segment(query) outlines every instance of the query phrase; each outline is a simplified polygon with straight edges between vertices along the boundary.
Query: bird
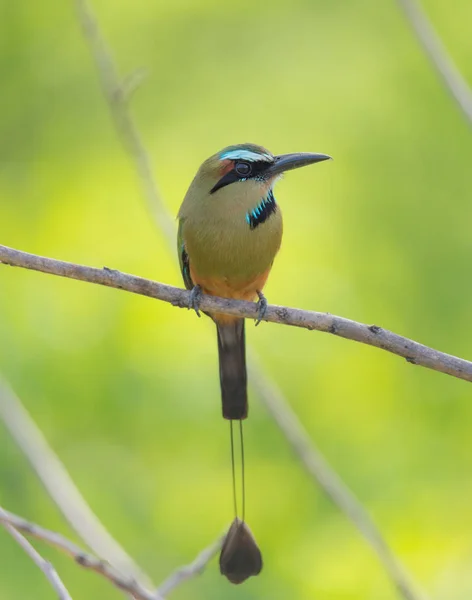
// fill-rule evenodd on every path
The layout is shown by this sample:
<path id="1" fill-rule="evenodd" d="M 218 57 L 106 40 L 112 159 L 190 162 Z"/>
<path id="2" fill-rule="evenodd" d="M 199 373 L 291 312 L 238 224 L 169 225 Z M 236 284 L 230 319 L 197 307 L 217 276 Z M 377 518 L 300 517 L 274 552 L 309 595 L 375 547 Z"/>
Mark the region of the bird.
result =
<path id="1" fill-rule="evenodd" d="M 267 306 L 263 290 L 282 240 L 283 227 L 281 211 L 273 192 L 274 183 L 287 171 L 330 159 L 329 155 L 316 153 L 298 153 L 274 155 L 262 146 L 250 143 L 227 146 L 203 162 L 190 185 L 178 213 L 178 251 L 181 271 L 186 288 L 192 290 L 190 306 L 198 310 L 198 302 L 202 293 L 226 298 L 250 301 L 259 300 L 258 323 L 264 316 Z M 216 323 L 223 418 L 231 420 L 246 419 L 248 415 L 247 382 L 245 348 L 245 319 L 212 312 L 209 316 Z"/>
<path id="2" fill-rule="evenodd" d="M 262 146 L 250 143 L 227 146 L 203 162 L 190 185 L 178 213 L 178 253 L 181 271 L 186 289 L 191 290 L 189 304 L 198 314 L 202 293 L 226 298 L 258 302 L 258 315 L 256 325 L 263 319 L 267 309 L 267 302 L 263 290 L 282 240 L 283 227 L 281 210 L 275 199 L 273 188 L 277 180 L 287 171 L 330 159 L 329 155 L 316 153 L 297 153 L 274 155 Z M 220 555 L 220 572 L 233 584 L 241 583 L 251 576 L 258 575 L 262 568 L 262 555 L 253 536 L 245 522 L 245 484 L 243 430 L 242 424 L 248 415 L 247 380 L 245 344 L 245 319 L 213 312 L 208 314 L 216 324 L 217 334 L 222 411 L 223 418 L 230 421 L 230 435 L 234 512 L 234 521 L 227 534 Z M 242 484 L 242 519 L 238 518 L 233 433 L 233 421 L 239 420 Z"/>

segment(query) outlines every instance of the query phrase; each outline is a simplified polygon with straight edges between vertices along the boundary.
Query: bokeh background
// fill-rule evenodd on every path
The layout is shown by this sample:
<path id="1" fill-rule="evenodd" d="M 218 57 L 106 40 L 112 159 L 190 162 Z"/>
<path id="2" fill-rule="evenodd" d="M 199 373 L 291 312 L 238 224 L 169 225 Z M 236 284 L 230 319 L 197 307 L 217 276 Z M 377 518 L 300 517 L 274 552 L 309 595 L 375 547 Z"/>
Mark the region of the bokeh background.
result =
<path id="1" fill-rule="evenodd" d="M 131 102 L 168 209 L 175 214 L 191 179 L 202 160 L 225 145 L 248 141 L 263 144 L 274 152 L 315 151 L 330 153 L 335 161 L 289 174 L 275 191 L 285 217 L 284 243 L 265 292 L 271 302 L 333 313 L 380 325 L 447 352 L 471 358 L 472 132 L 424 56 L 395 2 L 321 0 L 223 3 L 214 0 L 132 1 L 95 0 L 94 9 L 123 74 L 144 66 L 149 74 Z M 101 520 L 158 583 L 212 541 L 232 518 L 227 429 L 220 416 L 215 334 L 211 323 L 167 304 L 79 282 L 4 267 L 0 269 L 0 372 L 9 380 Z M 366 506 L 396 552 L 436 600 L 464 599 L 472 595 L 472 405 L 468 383 L 411 365 L 394 355 L 324 334 L 269 324 L 254 328 L 248 322 L 247 337 L 326 457 Z M 0 8 L 0 243 L 31 252 L 95 266 L 107 266 L 180 286 L 178 264 L 146 210 L 134 170 L 119 143 L 71 2 L 3 2 Z M 366 543 L 305 473 L 253 392 L 247 429 L 248 520 L 265 555 L 264 573 L 239 587 L 229 585 L 213 562 L 203 575 L 173 592 L 173 599 L 254 599 L 393 600 L 397 595 Z M 74 537 L 5 429 L 0 425 L 0 498 L 5 508 Z M 472 81 L 471 6 L 469 0 L 426 0 L 425 7 L 463 74 Z M 53 598 L 45 578 L 6 534 L 0 531 L 0 598 Z M 41 545 L 44 555 L 53 559 L 74 598 L 117 599 L 121 594 L 95 575 L 82 571 L 68 559 Z"/>

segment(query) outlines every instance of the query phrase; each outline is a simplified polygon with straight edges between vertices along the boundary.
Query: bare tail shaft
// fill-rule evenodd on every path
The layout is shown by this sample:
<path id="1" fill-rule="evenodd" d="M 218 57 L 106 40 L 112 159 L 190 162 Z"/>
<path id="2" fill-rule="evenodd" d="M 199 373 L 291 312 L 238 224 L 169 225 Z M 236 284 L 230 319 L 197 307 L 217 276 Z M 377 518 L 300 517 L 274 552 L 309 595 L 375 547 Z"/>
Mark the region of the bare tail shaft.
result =
<path id="1" fill-rule="evenodd" d="M 224 419 L 245 419 L 248 413 L 246 361 L 245 356 L 245 324 L 244 319 L 238 319 L 228 323 L 217 323 L 220 379 L 222 398 L 222 411 Z"/>

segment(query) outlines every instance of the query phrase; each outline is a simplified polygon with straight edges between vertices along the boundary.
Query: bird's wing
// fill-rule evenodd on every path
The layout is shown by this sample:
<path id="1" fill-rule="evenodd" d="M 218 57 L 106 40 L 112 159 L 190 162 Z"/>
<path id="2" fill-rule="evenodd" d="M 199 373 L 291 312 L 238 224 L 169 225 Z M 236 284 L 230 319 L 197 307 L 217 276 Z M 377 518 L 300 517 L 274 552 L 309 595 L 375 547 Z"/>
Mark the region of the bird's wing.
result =
<path id="1" fill-rule="evenodd" d="M 184 219 L 179 219 L 178 236 L 177 235 L 178 242 L 178 252 L 180 267 L 182 275 L 186 288 L 190 290 L 195 286 L 191 278 L 190 273 L 190 266 L 189 257 L 187 253 L 185 248 L 185 244 L 183 236 L 183 229 Z"/>

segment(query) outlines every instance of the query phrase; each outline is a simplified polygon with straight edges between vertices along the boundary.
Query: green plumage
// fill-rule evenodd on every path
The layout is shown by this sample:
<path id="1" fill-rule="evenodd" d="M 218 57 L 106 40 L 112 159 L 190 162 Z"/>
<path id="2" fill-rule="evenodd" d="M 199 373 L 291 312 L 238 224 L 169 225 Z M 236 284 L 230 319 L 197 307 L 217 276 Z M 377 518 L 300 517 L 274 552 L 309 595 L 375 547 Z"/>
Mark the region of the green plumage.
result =
<path id="1" fill-rule="evenodd" d="M 227 147 L 203 163 L 191 184 L 179 211 L 178 253 L 183 278 L 187 289 L 199 284 L 204 293 L 229 298 L 254 301 L 263 288 L 282 240 L 282 214 L 272 194 L 272 187 L 283 171 L 330 158 L 325 155 L 297 154 L 274 156 L 264 148 L 251 144 Z M 210 314 L 217 326 L 223 413 L 226 419 L 244 419 L 247 415 L 247 383 L 245 359 L 244 320 L 219 314 Z"/>
<path id="2" fill-rule="evenodd" d="M 238 182 L 220 190 L 213 195 L 208 195 L 209 183 L 205 184 L 206 194 L 202 193 L 202 181 L 194 180 L 185 198 L 179 213 L 179 244 L 187 253 L 193 270 L 203 278 L 226 281 L 229 287 L 237 289 L 270 268 L 281 243 L 282 235 L 282 215 L 279 207 L 273 215 L 257 229 L 251 230 L 246 220 L 246 214 L 254 209 L 268 193 L 267 186 L 263 187 L 259 182 Z"/>

